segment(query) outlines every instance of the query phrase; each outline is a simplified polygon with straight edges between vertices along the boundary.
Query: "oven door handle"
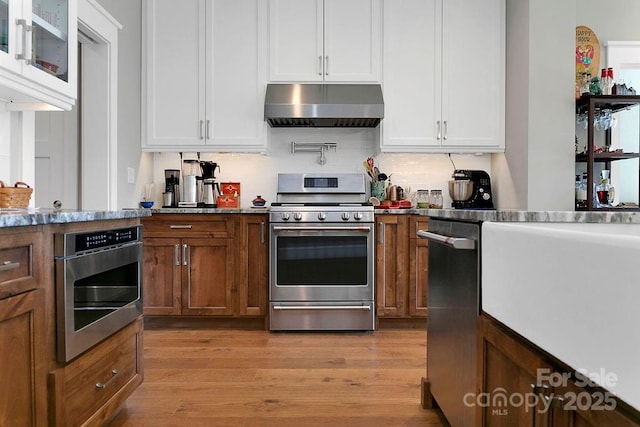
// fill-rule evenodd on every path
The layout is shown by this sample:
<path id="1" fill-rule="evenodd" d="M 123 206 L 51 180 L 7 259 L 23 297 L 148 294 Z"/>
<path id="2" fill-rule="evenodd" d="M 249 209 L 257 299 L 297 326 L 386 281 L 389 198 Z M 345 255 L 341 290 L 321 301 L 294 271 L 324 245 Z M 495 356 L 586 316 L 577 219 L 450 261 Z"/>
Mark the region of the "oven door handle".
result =
<path id="1" fill-rule="evenodd" d="M 371 311 L 371 305 L 345 305 L 341 306 L 327 305 L 322 305 L 306 306 L 302 305 L 298 306 L 284 306 L 274 305 L 273 308 L 275 310 L 329 310 L 356 310 Z"/>
<path id="2" fill-rule="evenodd" d="M 451 248 L 461 250 L 472 250 L 476 249 L 476 241 L 473 239 L 447 236 L 435 233 L 422 230 L 418 230 L 417 233 L 418 237 L 433 241 L 444 245 Z"/>
<path id="3" fill-rule="evenodd" d="M 272 226 L 273 231 L 350 231 L 371 232 L 371 226 L 348 227 L 326 226 L 315 227 L 311 226 L 295 227 Z"/>

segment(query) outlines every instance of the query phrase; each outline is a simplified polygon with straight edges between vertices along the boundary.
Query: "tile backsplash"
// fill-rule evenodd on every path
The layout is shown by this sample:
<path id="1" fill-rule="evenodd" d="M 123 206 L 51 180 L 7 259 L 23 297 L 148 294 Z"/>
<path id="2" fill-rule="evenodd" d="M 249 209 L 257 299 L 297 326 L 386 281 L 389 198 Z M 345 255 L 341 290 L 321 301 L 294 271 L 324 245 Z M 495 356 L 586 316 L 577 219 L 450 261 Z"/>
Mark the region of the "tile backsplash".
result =
<path id="1" fill-rule="evenodd" d="M 251 206 L 251 200 L 260 194 L 269 203 L 275 200 L 278 173 L 312 173 L 319 172 L 366 173 L 362 164 L 369 156 L 374 156 L 376 166 L 390 177 L 391 182 L 402 187 L 410 187 L 411 191 L 419 189 L 442 189 L 445 196 L 445 206 L 451 206 L 448 196 L 447 183 L 453 170 L 452 159 L 458 169 L 483 169 L 491 172 L 491 155 L 471 155 L 453 154 L 451 161 L 447 154 L 379 153 L 376 138 L 377 129 L 296 129 L 280 128 L 270 130 L 270 151 L 268 155 L 237 153 L 201 153 L 201 159 L 214 161 L 220 164 L 220 172 L 217 176 L 220 182 L 241 182 L 241 207 Z M 179 153 L 153 153 L 153 164 L 154 200 L 157 206 L 161 206 L 161 195 L 164 185 L 164 169 L 176 169 L 181 167 Z M 325 152 L 326 163 L 323 167 L 319 163 L 320 154 L 312 152 L 291 153 L 291 141 L 320 143 L 327 142 L 336 143 L 336 149 Z M 183 153 L 184 158 L 197 158 L 196 153 Z"/>

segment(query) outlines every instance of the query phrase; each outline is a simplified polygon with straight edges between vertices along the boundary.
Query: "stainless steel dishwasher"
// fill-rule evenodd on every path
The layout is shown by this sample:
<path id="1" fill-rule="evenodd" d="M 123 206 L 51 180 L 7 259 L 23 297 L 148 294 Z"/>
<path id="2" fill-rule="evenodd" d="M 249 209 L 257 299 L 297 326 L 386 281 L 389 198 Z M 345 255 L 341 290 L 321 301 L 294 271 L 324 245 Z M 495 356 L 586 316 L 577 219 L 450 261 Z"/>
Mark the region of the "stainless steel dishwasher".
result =
<path id="1" fill-rule="evenodd" d="M 477 385 L 477 323 L 480 311 L 479 258 L 480 224 L 437 219 L 429 219 L 429 231 L 423 230 L 417 232 L 418 236 L 429 240 L 428 310 L 427 333 L 427 376 L 423 385 L 423 402 L 429 402 L 433 399 L 453 427 L 477 425 L 476 408 L 464 404 L 466 394 L 471 393 L 475 396 L 479 391 Z"/>

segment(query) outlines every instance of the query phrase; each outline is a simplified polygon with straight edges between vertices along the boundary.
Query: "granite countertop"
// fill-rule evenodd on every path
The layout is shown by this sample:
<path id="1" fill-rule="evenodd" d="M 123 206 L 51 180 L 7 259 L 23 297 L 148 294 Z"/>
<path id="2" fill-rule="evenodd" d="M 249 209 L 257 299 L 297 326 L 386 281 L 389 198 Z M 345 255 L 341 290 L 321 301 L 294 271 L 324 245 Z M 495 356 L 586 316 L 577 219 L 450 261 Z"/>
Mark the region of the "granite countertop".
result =
<path id="1" fill-rule="evenodd" d="M 9 208 L 0 208 L 0 228 L 10 227 L 68 223 L 103 220 L 111 220 L 143 217 L 151 215 L 151 210 L 147 209 L 130 209 L 110 211 L 68 210 L 60 210 L 36 208 L 19 209 Z"/>
<path id="2" fill-rule="evenodd" d="M 266 205 L 265 207 L 230 208 L 189 208 L 185 207 L 181 208 L 156 208 L 150 210 L 154 214 L 263 214 L 268 213 L 269 209 Z"/>
<path id="3" fill-rule="evenodd" d="M 640 211 L 613 212 L 609 211 L 592 212 L 580 211 L 533 211 L 511 210 L 469 210 L 461 209 L 426 209 L 410 208 L 408 209 L 375 209 L 375 214 L 386 214 L 401 215 L 408 214 L 467 221 L 480 222 L 486 221 L 497 222 L 567 222 L 590 223 L 640 223 Z M 151 209 L 152 214 L 260 214 L 269 212 L 268 207 L 262 208 L 165 208 Z"/>
<path id="4" fill-rule="evenodd" d="M 414 214 L 438 218 L 480 222 L 486 221 L 497 222 L 545 222 L 600 223 L 635 223 L 640 224 L 640 211 L 617 212 L 606 211 L 595 212 L 577 211 L 532 211 L 510 210 L 476 210 L 454 209 L 375 209 L 376 214 Z"/>

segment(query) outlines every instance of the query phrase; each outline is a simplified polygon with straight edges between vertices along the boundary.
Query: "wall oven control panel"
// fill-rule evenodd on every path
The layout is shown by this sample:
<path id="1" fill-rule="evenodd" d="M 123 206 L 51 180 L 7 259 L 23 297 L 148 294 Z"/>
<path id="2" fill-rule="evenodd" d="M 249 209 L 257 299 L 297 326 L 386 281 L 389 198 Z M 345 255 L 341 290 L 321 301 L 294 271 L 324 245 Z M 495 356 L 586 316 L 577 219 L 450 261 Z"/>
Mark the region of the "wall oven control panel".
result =
<path id="1" fill-rule="evenodd" d="M 86 251 L 94 251 L 113 246 L 142 242 L 142 226 L 129 227 L 114 229 L 100 230 L 84 232 L 57 234 L 55 237 L 55 254 L 56 258 L 78 255 Z"/>
<path id="2" fill-rule="evenodd" d="M 113 245 L 137 241 L 138 239 L 138 230 L 135 226 L 130 228 L 102 231 L 75 234 L 75 248 L 77 252 L 93 249 L 97 249 Z"/>

